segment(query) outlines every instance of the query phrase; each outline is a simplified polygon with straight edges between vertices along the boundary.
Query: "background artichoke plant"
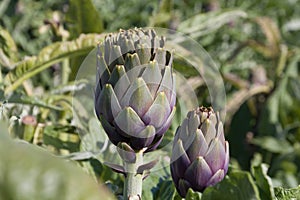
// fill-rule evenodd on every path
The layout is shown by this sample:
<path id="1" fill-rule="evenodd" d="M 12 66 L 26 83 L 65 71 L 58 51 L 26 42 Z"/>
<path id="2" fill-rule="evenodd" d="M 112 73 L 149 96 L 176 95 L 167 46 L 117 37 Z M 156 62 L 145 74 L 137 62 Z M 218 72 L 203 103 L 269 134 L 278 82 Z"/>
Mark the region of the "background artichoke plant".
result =
<path id="1" fill-rule="evenodd" d="M 121 143 L 126 143 L 134 150 L 142 150 L 149 151 L 154 150 L 158 146 L 162 139 L 164 134 L 170 125 L 172 117 L 175 111 L 175 105 L 176 99 L 174 78 L 172 72 L 172 54 L 164 48 L 165 38 L 157 36 L 154 30 L 143 30 L 138 28 L 129 30 L 121 30 L 116 34 L 111 34 L 106 37 L 103 43 L 98 45 L 97 62 L 97 84 L 95 94 L 95 109 L 97 116 L 106 132 L 111 142 L 117 145 Z"/>
<path id="2" fill-rule="evenodd" d="M 201 192 L 207 187 L 215 184 L 222 180 L 227 172 L 229 160 L 229 145 L 227 141 L 225 141 L 222 122 L 220 120 L 219 114 L 214 112 L 212 108 L 201 107 L 189 112 L 180 127 L 177 129 L 174 141 L 172 154 L 171 171 L 172 177 L 178 192 L 184 198 L 189 188 L 191 188 L 195 191 L 199 191 Z"/>

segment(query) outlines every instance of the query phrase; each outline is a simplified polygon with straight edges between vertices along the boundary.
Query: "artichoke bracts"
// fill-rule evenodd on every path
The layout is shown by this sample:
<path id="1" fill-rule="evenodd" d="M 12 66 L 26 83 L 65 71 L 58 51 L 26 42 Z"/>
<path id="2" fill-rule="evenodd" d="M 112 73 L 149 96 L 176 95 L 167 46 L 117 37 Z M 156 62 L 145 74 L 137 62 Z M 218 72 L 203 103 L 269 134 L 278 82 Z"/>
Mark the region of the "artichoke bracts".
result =
<path id="1" fill-rule="evenodd" d="M 222 180 L 227 172 L 229 160 L 229 145 L 227 141 L 225 141 L 224 135 L 223 126 L 218 113 L 214 113 L 213 109 L 211 108 L 200 107 L 195 110 L 188 113 L 181 126 L 177 129 L 174 141 L 171 161 L 171 174 L 176 187 L 179 194 L 184 198 L 189 188 L 191 188 L 195 191 L 201 192 L 208 186 L 214 185 Z"/>
<path id="2" fill-rule="evenodd" d="M 164 134 L 171 124 L 171 120 L 175 110 L 175 105 L 176 99 L 174 78 L 172 72 L 172 54 L 164 48 L 165 39 L 157 36 L 154 30 L 143 30 L 138 28 L 129 30 L 121 30 L 116 34 L 109 34 L 102 43 L 98 45 L 97 60 L 97 85 L 95 93 L 95 108 L 96 114 L 112 143 L 116 145 L 123 143 L 128 144 L 133 150 L 137 151 L 143 149 L 145 152 L 154 150 L 160 143 Z"/>

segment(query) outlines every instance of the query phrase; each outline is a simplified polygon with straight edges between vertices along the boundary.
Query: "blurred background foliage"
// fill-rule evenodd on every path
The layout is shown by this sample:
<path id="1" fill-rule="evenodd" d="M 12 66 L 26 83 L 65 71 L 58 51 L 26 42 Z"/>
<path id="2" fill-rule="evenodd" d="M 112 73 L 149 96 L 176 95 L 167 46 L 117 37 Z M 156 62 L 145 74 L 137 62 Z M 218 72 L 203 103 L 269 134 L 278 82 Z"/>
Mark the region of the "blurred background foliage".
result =
<path id="1" fill-rule="evenodd" d="M 225 135 L 230 144 L 231 164 L 228 176 L 215 187 L 206 189 L 201 199 L 225 199 L 224 188 L 235 192 L 227 199 L 284 199 L 299 198 L 300 169 L 300 0 L 281 1 L 277 0 L 250 1 L 234 0 L 162 0 L 158 1 L 120 0 L 47 0 L 43 1 L 27 0 L 1 0 L 0 5 L 0 99 L 1 103 L 0 118 L 9 122 L 9 134 L 19 146 L 19 141 L 25 141 L 27 145 L 34 145 L 62 158 L 73 161 L 94 179 L 104 183 L 116 195 L 122 194 L 123 176 L 114 173 L 102 162 L 109 158 L 113 160 L 116 156 L 115 150 L 109 142 L 95 117 L 90 117 L 91 110 L 86 109 L 82 102 L 73 99 L 74 94 L 89 86 L 86 79 L 77 80 L 76 75 L 82 62 L 88 53 L 102 40 L 105 33 L 136 27 L 163 27 L 181 32 L 197 41 L 209 54 L 216 64 L 223 79 L 227 97 L 226 108 Z M 143 191 L 143 199 L 178 199 L 171 181 L 168 167 L 153 172 L 145 181 Z M 211 105 L 209 93 L 202 77 L 178 56 L 174 63 L 175 70 L 181 73 L 196 92 L 200 104 Z M 175 131 L 180 122 L 180 116 L 177 116 L 163 142 L 161 147 L 171 142 Z M 158 166 L 166 166 L 169 158 L 163 147 L 158 151 L 162 157 Z M 1 151 L 11 152 L 10 156 L 20 156 L 20 151 L 1 144 Z M 201 195 L 190 190 L 187 199 L 200 199 Z M 36 183 L 21 175 L 19 181 L 26 181 L 34 187 Z M 8 154 L 1 154 L 0 175 L 4 169 L 1 164 Z M 73 103 L 82 109 L 78 112 L 72 109 Z M 74 118 L 80 119 L 81 124 L 75 123 Z M 181 113 L 186 113 L 185 108 L 180 108 Z M 5 180 L 0 176 L 0 184 Z M 51 197 L 43 199 L 56 199 Z"/>

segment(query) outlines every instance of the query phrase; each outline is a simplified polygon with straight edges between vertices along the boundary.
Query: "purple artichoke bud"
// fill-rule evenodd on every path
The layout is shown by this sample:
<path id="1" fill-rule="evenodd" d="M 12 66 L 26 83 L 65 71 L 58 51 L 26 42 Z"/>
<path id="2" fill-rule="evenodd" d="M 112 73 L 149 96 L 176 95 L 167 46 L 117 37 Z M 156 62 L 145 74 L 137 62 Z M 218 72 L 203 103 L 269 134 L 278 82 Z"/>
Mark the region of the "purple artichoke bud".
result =
<path id="1" fill-rule="evenodd" d="M 223 124 L 220 120 L 219 114 L 214 112 L 212 108 L 201 107 L 189 112 L 187 116 L 177 130 L 174 140 L 171 163 L 171 174 L 176 187 L 179 194 L 184 198 L 189 188 L 191 188 L 195 191 L 202 192 L 206 187 L 214 185 L 222 180 L 227 172 L 229 160 L 229 145 L 227 141 L 225 141 L 223 128 Z"/>
<path id="2" fill-rule="evenodd" d="M 168 51 L 164 49 L 165 38 L 157 36 L 154 30 L 143 30 L 138 28 L 129 30 L 121 30 L 116 34 L 109 34 L 102 43 L 98 45 L 97 62 L 97 84 L 95 94 L 95 108 L 96 114 L 112 143 L 117 145 L 121 142 L 125 142 L 134 150 L 139 150 L 143 149 L 147 152 L 156 149 L 162 139 L 164 134 L 169 127 L 175 111 L 176 94 L 175 91 L 175 82 L 172 71 L 172 54 Z"/>

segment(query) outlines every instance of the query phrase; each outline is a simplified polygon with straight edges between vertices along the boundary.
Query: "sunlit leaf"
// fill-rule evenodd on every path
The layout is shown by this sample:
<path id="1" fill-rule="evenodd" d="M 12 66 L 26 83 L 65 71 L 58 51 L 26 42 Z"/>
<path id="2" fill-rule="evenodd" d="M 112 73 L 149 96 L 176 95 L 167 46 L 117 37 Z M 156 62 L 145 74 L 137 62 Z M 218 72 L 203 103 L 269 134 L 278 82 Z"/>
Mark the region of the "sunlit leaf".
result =
<path id="1" fill-rule="evenodd" d="M 222 26 L 239 18 L 245 18 L 247 17 L 247 13 L 241 10 L 233 10 L 229 11 L 215 12 L 203 13 L 199 14 L 180 23 L 178 27 L 178 30 L 182 32 L 187 33 L 192 37 L 194 38 L 199 37 L 212 32 L 216 30 Z"/>
<path id="2" fill-rule="evenodd" d="M 290 189 L 288 189 L 280 187 L 275 188 L 275 192 L 276 200 L 289 200 L 296 199 L 294 200 L 300 199 L 300 186 L 298 186 L 298 187 Z"/>
<path id="3" fill-rule="evenodd" d="M 15 68 L 6 75 L 4 81 L 7 86 L 5 90 L 5 94 L 11 92 L 21 85 L 24 81 L 30 78 L 54 64 L 60 62 L 65 59 L 68 58 L 81 55 L 84 55 L 91 51 L 97 44 L 97 43 L 103 39 L 103 35 L 95 34 L 88 34 L 86 35 L 82 34 L 79 38 L 72 41 L 62 42 L 58 42 L 48 46 L 41 50 L 37 56 L 30 57 L 25 59 L 21 63 L 16 64 Z"/>

